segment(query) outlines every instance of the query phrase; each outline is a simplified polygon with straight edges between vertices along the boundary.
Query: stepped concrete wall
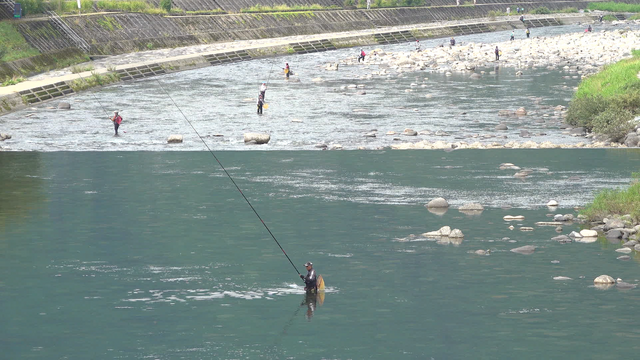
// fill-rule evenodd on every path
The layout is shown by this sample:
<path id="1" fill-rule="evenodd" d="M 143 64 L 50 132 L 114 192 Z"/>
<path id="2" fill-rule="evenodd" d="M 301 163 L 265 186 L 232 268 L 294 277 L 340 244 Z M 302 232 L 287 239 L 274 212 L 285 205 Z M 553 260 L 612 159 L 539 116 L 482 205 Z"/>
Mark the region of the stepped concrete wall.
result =
<path id="1" fill-rule="evenodd" d="M 176 16 L 161 16 L 137 13 L 106 13 L 90 15 L 63 17 L 64 21 L 81 37 L 91 45 L 90 53 L 94 55 L 110 55 L 159 48 L 175 47 L 238 40 L 273 38 L 298 35 L 307 35 L 370 29 L 381 27 L 486 17 L 490 11 L 505 11 L 505 3 L 473 6 L 465 6 L 402 8 L 363 10 L 312 11 L 277 13 Z M 69 41 L 45 19 L 18 21 L 18 28 L 30 44 L 44 53 L 63 49 L 75 45 Z M 537 2 L 537 6 L 545 6 L 551 9 L 571 7 L 586 8 L 588 1 L 552 1 L 550 2 Z M 520 6 L 531 6 L 531 2 L 513 2 L 513 8 Z"/>

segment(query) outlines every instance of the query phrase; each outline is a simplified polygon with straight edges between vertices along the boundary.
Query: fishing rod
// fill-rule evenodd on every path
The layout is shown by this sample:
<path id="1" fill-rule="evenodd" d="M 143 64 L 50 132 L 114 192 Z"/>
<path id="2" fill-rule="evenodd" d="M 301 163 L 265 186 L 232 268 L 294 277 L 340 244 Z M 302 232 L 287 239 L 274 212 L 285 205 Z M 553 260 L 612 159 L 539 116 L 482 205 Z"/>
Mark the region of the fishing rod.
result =
<path id="1" fill-rule="evenodd" d="M 95 94 L 95 92 L 91 90 L 89 90 L 89 91 L 102 109 L 105 113 L 107 117 L 111 118 L 109 115 L 109 113 L 99 100 Z M 83 82 L 87 82 L 86 81 L 78 72 L 78 75 Z M 123 130 L 124 134 L 125 133 L 127 132 Z"/>
<path id="2" fill-rule="evenodd" d="M 267 225 L 257 211 L 253 206 L 240 188 L 206 142 L 186 116 L 168 92 L 164 88 L 158 79 L 156 80 L 161 89 L 169 98 L 205 146 L 213 157 L 214 158 L 231 181 L 258 218 L 273 239 L 299 275 L 301 275 L 297 268 L 287 254 Z"/>

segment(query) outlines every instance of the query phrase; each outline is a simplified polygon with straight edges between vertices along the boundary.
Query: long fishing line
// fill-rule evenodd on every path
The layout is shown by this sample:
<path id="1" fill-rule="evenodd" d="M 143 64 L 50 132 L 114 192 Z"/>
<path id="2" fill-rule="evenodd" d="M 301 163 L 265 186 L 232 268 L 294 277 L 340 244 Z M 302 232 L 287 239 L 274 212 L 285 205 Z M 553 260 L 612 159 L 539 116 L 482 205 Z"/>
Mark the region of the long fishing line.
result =
<path id="1" fill-rule="evenodd" d="M 110 118 L 109 115 L 109 113 L 99 100 L 94 91 L 90 90 L 89 91 L 102 109 L 104 111 L 106 116 Z M 78 75 L 83 82 L 87 82 L 78 72 Z M 127 132 L 123 130 L 124 134 L 125 133 Z"/>
<path id="2" fill-rule="evenodd" d="M 267 225 L 253 206 L 240 188 L 214 153 L 212 149 L 208 145 L 203 138 L 196 129 L 186 116 L 178 105 L 171 96 L 164 88 L 158 79 L 155 79 L 162 90 L 169 98 L 196 134 L 225 173 L 229 178 L 239 192 L 261 222 L 270 235 L 277 244 L 283 253 L 287 258 L 298 274 L 301 275 L 297 268 L 286 253 L 276 238 Z"/>

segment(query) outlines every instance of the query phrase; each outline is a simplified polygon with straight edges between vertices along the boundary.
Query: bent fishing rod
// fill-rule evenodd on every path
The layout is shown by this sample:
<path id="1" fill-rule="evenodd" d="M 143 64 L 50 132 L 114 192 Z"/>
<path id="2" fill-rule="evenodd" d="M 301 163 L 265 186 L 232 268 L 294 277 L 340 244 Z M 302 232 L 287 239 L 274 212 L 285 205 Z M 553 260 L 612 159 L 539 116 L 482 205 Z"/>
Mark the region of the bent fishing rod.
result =
<path id="1" fill-rule="evenodd" d="M 158 79 L 156 80 L 161 89 L 169 98 L 193 130 L 228 177 L 242 196 L 246 202 L 250 207 L 273 239 L 291 264 L 294 268 L 298 275 L 301 275 L 297 268 L 289 257 L 272 232 L 257 211 L 253 206 L 240 188 L 226 169 L 206 142 L 180 108 L 168 92 L 167 92 Z"/>

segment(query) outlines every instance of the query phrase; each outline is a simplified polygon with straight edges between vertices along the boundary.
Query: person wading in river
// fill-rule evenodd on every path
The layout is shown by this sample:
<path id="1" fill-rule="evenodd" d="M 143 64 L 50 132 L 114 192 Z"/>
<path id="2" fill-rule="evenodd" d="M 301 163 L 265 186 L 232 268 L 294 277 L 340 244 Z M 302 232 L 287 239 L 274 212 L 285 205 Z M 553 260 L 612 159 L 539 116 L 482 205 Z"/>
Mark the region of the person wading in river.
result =
<path id="1" fill-rule="evenodd" d="M 110 118 L 113 123 L 114 123 L 115 135 L 116 136 L 118 136 L 118 129 L 123 119 L 122 118 L 118 113 L 118 111 L 114 111 L 114 116 Z"/>
<path id="2" fill-rule="evenodd" d="M 257 114 L 262 115 L 263 113 L 263 109 L 264 101 L 262 93 L 260 93 L 258 97 L 257 104 Z"/>
<path id="3" fill-rule="evenodd" d="M 263 99 L 263 102 L 265 99 L 265 95 L 267 88 L 267 87 L 266 83 L 263 82 L 259 89 L 261 95 Z"/>
<path id="4" fill-rule="evenodd" d="M 288 63 L 285 63 L 285 66 L 284 71 L 286 79 L 289 79 L 290 73 L 291 71 Z"/>
<path id="5" fill-rule="evenodd" d="M 317 293 L 317 276 L 315 270 L 313 269 L 313 265 L 311 262 L 307 262 L 304 266 L 306 267 L 307 271 L 308 271 L 306 276 L 300 274 L 300 278 L 305 282 L 305 291 L 314 293 Z"/>
<path id="6" fill-rule="evenodd" d="M 495 51 L 496 61 L 498 61 L 500 56 L 500 52 L 498 46 L 496 46 Z"/>

